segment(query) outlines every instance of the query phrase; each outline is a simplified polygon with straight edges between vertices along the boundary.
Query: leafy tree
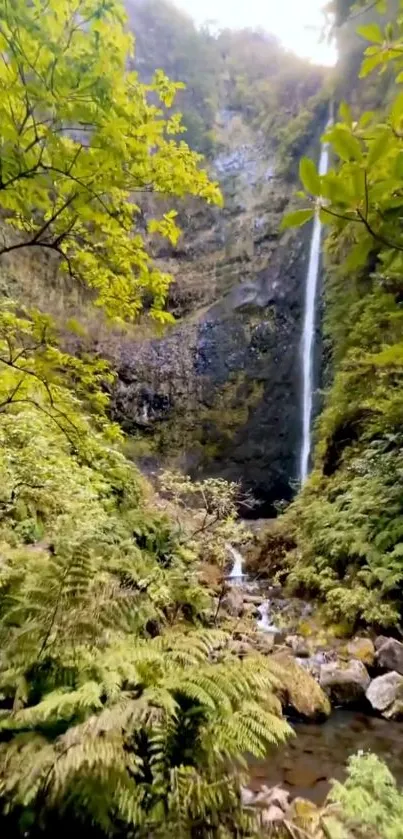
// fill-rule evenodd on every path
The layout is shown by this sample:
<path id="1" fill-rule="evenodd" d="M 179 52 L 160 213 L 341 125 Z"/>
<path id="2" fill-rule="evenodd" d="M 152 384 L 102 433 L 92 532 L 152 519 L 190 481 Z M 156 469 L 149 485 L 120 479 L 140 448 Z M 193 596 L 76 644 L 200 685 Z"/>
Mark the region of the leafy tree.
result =
<path id="1" fill-rule="evenodd" d="M 118 439 L 120 435 L 117 427 L 109 423 L 106 414 L 108 395 L 103 388 L 114 379 L 106 362 L 84 354 L 80 359 L 62 350 L 59 345 L 59 336 L 51 317 L 36 310 L 25 311 L 7 300 L 0 307 L 0 414 L 11 408 L 18 409 L 29 404 L 50 418 L 62 430 L 73 447 L 77 451 L 80 445 L 80 436 L 85 434 L 86 425 L 78 410 L 80 402 L 96 415 L 98 425 L 108 432 L 110 439 Z"/>
<path id="2" fill-rule="evenodd" d="M 4 219 L 0 257 L 20 248 L 41 248 L 55 252 L 73 281 L 92 289 L 97 303 L 112 317 L 129 318 L 137 314 L 145 294 L 149 296 L 152 315 L 160 318 L 170 279 L 152 264 L 147 248 L 149 234 L 160 234 L 175 243 L 179 234 L 173 210 L 145 223 L 136 197 L 146 192 L 183 196 L 189 192 L 217 203 L 221 200 L 218 189 L 199 166 L 201 158 L 172 137 L 181 131 L 179 115 L 164 118 L 164 106 L 171 106 L 179 84 L 171 83 L 161 71 L 156 73 L 150 86 L 140 83 L 136 73 L 127 71 L 127 63 L 133 52 L 133 38 L 124 30 L 124 11 L 117 0 L 37 0 L 28 4 L 21 0 L 12 3 L 2 0 L 0 7 L 0 205 Z M 150 102 L 152 93 L 159 104 Z"/>
<path id="3" fill-rule="evenodd" d="M 237 545 L 247 542 L 251 535 L 243 523 L 239 522 L 238 513 L 240 505 L 253 507 L 254 499 L 247 493 L 243 492 L 240 484 L 219 478 L 211 478 L 200 481 L 192 481 L 189 477 L 176 472 L 166 471 L 159 476 L 159 486 L 162 491 L 173 503 L 172 513 L 176 514 L 182 528 L 188 532 L 189 542 L 204 561 L 210 560 L 223 570 L 228 562 L 228 544 Z"/>
<path id="4" fill-rule="evenodd" d="M 216 38 L 208 32 L 208 28 L 197 28 L 191 17 L 179 9 L 172 3 L 161 0 L 135 0 L 128 5 L 128 15 L 130 24 L 136 35 L 136 49 L 135 64 L 143 81 L 149 84 L 155 73 L 155 66 L 161 67 L 171 80 L 179 80 L 182 84 L 178 92 L 175 103 L 182 113 L 186 131 L 185 138 L 190 147 L 210 156 L 214 150 L 213 133 L 219 102 L 222 74 L 222 61 Z"/>

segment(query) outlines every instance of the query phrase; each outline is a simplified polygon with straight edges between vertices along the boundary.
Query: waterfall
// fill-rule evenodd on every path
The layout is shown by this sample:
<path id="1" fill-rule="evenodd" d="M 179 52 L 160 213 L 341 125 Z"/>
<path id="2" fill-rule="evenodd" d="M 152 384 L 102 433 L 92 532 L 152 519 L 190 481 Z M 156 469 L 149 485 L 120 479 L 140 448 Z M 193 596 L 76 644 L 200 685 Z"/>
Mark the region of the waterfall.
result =
<path id="1" fill-rule="evenodd" d="M 311 445 L 311 432 L 314 378 L 315 319 L 317 288 L 320 264 L 321 244 L 321 223 L 317 212 L 314 219 L 306 283 L 302 351 L 302 382 L 303 386 L 302 409 L 302 441 L 300 465 L 300 479 L 303 484 L 308 474 Z M 326 174 L 328 167 L 328 145 L 324 144 L 321 150 L 319 165 L 319 175 Z"/>
<path id="2" fill-rule="evenodd" d="M 228 543 L 226 547 L 231 556 L 233 560 L 233 565 L 229 577 L 233 582 L 241 582 L 244 576 L 243 571 L 243 556 L 238 550 Z"/>
<path id="3" fill-rule="evenodd" d="M 257 622 L 257 628 L 263 631 L 267 632 L 278 633 L 279 631 L 278 627 L 270 621 L 270 601 L 268 600 L 261 604 L 258 608 L 260 614 L 260 618 Z"/>

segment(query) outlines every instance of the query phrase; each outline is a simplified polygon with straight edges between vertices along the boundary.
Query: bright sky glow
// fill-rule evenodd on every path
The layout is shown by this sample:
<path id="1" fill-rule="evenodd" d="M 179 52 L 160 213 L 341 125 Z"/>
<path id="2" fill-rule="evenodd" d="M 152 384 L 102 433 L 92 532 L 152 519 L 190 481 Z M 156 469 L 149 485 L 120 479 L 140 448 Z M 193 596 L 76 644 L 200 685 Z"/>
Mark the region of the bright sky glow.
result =
<path id="1" fill-rule="evenodd" d="M 325 42 L 319 43 L 324 20 L 322 10 L 327 0 L 176 0 L 177 4 L 189 13 L 197 23 L 212 21 L 220 27 L 240 28 L 245 27 L 261 27 L 277 36 L 286 48 L 305 58 L 309 58 L 315 63 L 333 65 L 336 59 L 336 49 Z"/>

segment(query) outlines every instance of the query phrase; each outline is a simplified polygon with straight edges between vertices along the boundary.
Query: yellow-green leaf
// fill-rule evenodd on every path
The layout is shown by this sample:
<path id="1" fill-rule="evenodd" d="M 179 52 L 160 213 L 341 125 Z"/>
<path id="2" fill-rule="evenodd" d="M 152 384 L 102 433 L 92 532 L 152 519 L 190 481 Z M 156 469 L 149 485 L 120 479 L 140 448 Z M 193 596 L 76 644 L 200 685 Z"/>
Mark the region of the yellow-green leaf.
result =
<path id="1" fill-rule="evenodd" d="M 375 23 L 370 24 L 357 27 L 357 32 L 360 36 L 366 40 L 381 44 L 383 43 L 384 39 L 384 35 L 379 25 Z"/>
<path id="2" fill-rule="evenodd" d="M 317 169 L 313 161 L 309 158 L 303 157 L 300 162 L 299 167 L 299 175 L 305 190 L 313 195 L 318 196 L 320 195 L 321 189 L 320 178 L 318 174 Z"/>
<path id="3" fill-rule="evenodd" d="M 314 214 L 314 209 L 301 209 L 291 212 L 284 217 L 281 224 L 281 228 L 285 229 L 293 227 L 299 227 L 303 225 L 312 219 Z"/>
<path id="4" fill-rule="evenodd" d="M 351 128 L 353 123 L 353 121 L 351 109 L 347 103 L 344 100 L 339 107 L 339 113 L 342 120 Z"/>

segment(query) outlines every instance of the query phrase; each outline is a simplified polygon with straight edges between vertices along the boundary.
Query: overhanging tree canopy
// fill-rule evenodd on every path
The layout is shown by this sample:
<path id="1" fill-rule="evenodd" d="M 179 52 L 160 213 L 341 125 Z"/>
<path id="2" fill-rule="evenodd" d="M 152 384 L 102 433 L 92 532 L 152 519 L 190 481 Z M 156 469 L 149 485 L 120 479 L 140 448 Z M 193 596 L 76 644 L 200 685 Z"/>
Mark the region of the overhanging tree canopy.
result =
<path id="1" fill-rule="evenodd" d="M 7 224 L 2 227 L 0 256 L 19 248 L 43 248 L 57 253 L 65 270 L 77 282 L 94 290 L 97 302 L 109 315 L 130 318 L 138 314 L 145 291 L 152 299 L 151 314 L 160 318 L 170 278 L 154 267 L 147 251 L 148 234 L 158 233 L 175 242 L 179 234 L 173 210 L 144 225 L 137 202 L 139 194 L 151 191 L 175 196 L 198 195 L 213 203 L 221 201 L 217 185 L 210 182 L 206 172 L 199 168 L 201 157 L 171 138 L 181 130 L 179 115 L 165 119 L 163 108 L 171 105 L 178 87 L 157 70 L 152 85 L 142 85 L 135 73 L 126 71 L 128 58 L 133 52 L 133 37 L 124 30 L 124 12 L 118 0 L 25 0 L 0 0 L 0 207 Z"/>

